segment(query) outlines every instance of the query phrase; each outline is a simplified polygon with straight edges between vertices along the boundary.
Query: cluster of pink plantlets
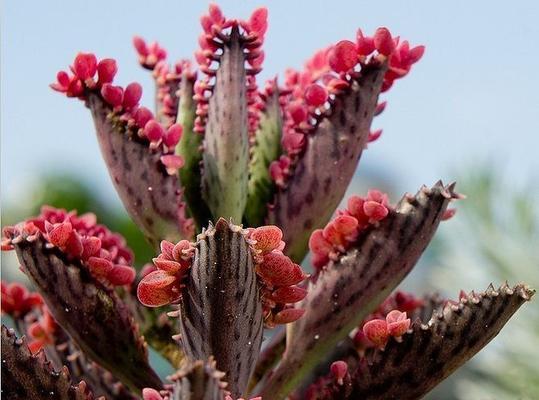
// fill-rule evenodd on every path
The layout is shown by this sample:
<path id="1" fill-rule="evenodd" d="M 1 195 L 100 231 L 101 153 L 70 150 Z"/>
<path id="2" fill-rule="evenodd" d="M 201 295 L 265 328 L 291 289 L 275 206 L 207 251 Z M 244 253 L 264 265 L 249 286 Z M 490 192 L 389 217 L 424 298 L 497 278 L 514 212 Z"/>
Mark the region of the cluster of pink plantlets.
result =
<path id="1" fill-rule="evenodd" d="M 50 85 L 54 90 L 64 93 L 69 97 L 77 97 L 85 101 L 90 94 L 100 95 L 124 124 L 135 130 L 140 138 L 147 141 L 150 148 L 154 149 L 159 148 L 162 153 L 161 160 L 169 174 L 174 175 L 183 165 L 183 160 L 180 156 L 173 154 L 173 150 L 181 138 L 182 132 L 182 125 L 175 124 L 165 127 L 155 119 L 153 114 L 148 108 L 138 106 L 142 95 L 142 86 L 136 82 L 128 84 L 125 88 L 112 84 L 117 71 L 116 60 L 108 58 L 98 61 L 95 55 L 91 53 L 78 53 L 71 67 L 72 77 L 65 70 L 57 73 L 57 82 Z"/>
<path id="2" fill-rule="evenodd" d="M 230 40 L 230 32 L 240 28 L 245 31 L 241 38 L 247 51 L 245 58 L 250 68 L 245 70 L 246 76 L 248 119 L 248 131 L 253 135 L 258 125 L 259 112 L 258 107 L 258 89 L 254 75 L 261 71 L 261 67 L 264 59 L 264 53 L 261 49 L 264 41 L 264 36 L 267 29 L 267 10 L 263 8 L 256 9 L 247 21 L 232 19 L 226 19 L 219 7 L 212 3 L 209 8 L 209 14 L 201 16 L 201 23 L 203 31 L 198 40 L 200 47 L 195 53 L 195 59 L 199 65 L 200 71 L 204 73 L 205 77 L 197 81 L 195 88 L 195 98 L 197 102 L 195 125 L 194 130 L 199 133 L 204 133 L 206 120 L 208 113 L 208 102 L 212 92 L 216 69 L 212 68 L 214 63 L 219 63 L 224 43 Z"/>
<path id="3" fill-rule="evenodd" d="M 3 281 L 1 283 L 1 306 L 2 312 L 11 315 L 16 318 L 26 315 L 31 309 L 37 306 L 41 306 L 43 303 L 42 297 L 36 293 L 30 292 L 22 285 L 16 282 L 10 283 L 8 284 Z"/>
<path id="4" fill-rule="evenodd" d="M 114 286 L 121 286 L 131 284 L 135 278 L 135 271 L 131 264 L 133 257 L 132 251 L 126 246 L 125 239 L 121 236 L 111 232 L 103 225 L 97 224 L 95 215 L 90 213 L 78 216 L 75 211 L 69 212 L 44 205 L 39 216 L 27 220 L 16 226 L 4 228 L 3 233 L 2 248 L 6 250 L 14 249 L 14 244 L 24 241 L 34 241 L 41 237 L 47 241 L 48 246 L 59 248 L 68 258 L 80 260 L 89 270 L 95 278 Z"/>
<path id="5" fill-rule="evenodd" d="M 312 253 L 312 263 L 315 268 L 320 268 L 326 265 L 329 261 L 338 259 L 340 255 L 344 253 L 356 239 L 358 235 L 370 225 L 376 224 L 388 215 L 389 209 L 388 196 L 377 190 L 370 190 L 365 198 L 358 196 L 353 196 L 349 199 L 347 209 L 339 212 L 337 217 L 328 223 L 324 229 L 320 229 L 313 231 L 309 243 L 309 247 Z"/>
<path id="6" fill-rule="evenodd" d="M 290 165 L 297 154 L 303 151 L 305 144 L 305 136 L 316 130 L 316 126 L 330 109 L 335 96 L 347 90 L 353 77 L 363 68 L 368 68 L 369 64 L 390 59 L 389 67 L 384 77 L 382 91 L 387 91 L 396 79 L 404 77 L 411 69 L 412 65 L 420 60 L 424 52 L 424 45 L 411 48 L 407 40 L 401 42 L 399 37 L 393 37 L 387 28 L 378 28 L 373 37 L 364 36 L 361 30 L 358 30 L 356 42 L 344 40 L 317 52 L 306 64 L 306 69 L 302 72 L 288 69 L 285 81 L 285 89 L 291 92 L 290 98 L 284 106 L 284 124 L 282 144 L 287 154 L 271 164 L 271 174 L 277 185 L 284 187 Z M 368 143 L 377 140 L 381 134 L 381 129 L 370 133 Z M 386 102 L 378 104 L 376 116 L 384 110 Z"/>
<path id="7" fill-rule="evenodd" d="M 303 300 L 307 293 L 305 289 L 297 285 L 304 281 L 307 276 L 298 264 L 291 261 L 289 257 L 282 253 L 285 244 L 282 240 L 282 232 L 277 226 L 263 226 L 250 230 L 248 238 L 252 240 L 257 262 L 256 271 L 262 282 L 262 294 L 261 298 L 264 310 L 264 320 L 267 327 L 272 327 L 278 324 L 285 324 L 293 322 L 301 317 L 305 313 L 303 309 L 292 308 L 292 304 Z"/>
<path id="8" fill-rule="evenodd" d="M 142 87 L 136 82 L 123 87 L 113 83 L 118 69 L 114 58 L 97 59 L 93 53 L 78 53 L 69 72 L 60 71 L 52 89 L 82 101 L 91 111 L 100 148 L 114 185 L 129 214 L 155 248 L 156 257 L 135 275 L 133 254 L 122 237 L 97 224 L 95 215 L 44 207 L 40 215 L 3 229 L 2 250 L 15 250 L 22 269 L 40 295 L 33 294 L 20 285 L 2 283 L 2 313 L 11 316 L 15 330 L 2 326 L 2 395 L 11 399 L 43 399 L 43 392 L 60 400 L 91 400 L 95 396 L 125 400 L 217 400 L 348 399 L 419 399 L 487 344 L 534 291 L 525 285 L 489 287 L 482 293 L 461 294 L 457 302 L 430 295 L 419 296 L 395 290 L 417 262 L 441 222 L 455 215 L 449 204 L 463 197 L 455 191 L 455 184 L 426 186 L 390 205 L 389 196 L 373 188 L 364 196 L 350 196 L 345 210 L 335 212 L 355 171 L 363 150 L 382 134 L 370 126 L 387 104 L 378 97 L 409 72 L 425 51 L 423 46 L 414 47 L 382 27 L 370 38 L 359 30 L 355 41 L 344 40 L 316 51 L 301 70 L 288 70 L 281 85 L 278 76 L 259 86 L 256 79 L 264 60 L 263 42 L 268 25 L 266 8 L 257 8 L 247 20 L 227 18 L 214 3 L 201 19 L 202 31 L 195 56 L 198 72 L 187 59 L 169 65 L 165 48 L 136 36 L 133 41 L 141 67 L 151 71 L 156 85 L 156 111 L 141 106 Z M 148 345 L 161 354 L 177 370 L 163 382 L 148 361 Z M 306 274 L 301 266 L 309 251 L 314 274 Z M 263 346 L 264 328 L 274 328 L 274 335 Z"/>
<path id="9" fill-rule="evenodd" d="M 176 244 L 166 241 L 161 241 L 161 253 L 158 257 L 153 259 L 155 267 L 145 269 L 142 279 L 138 286 L 137 293 L 138 297 L 142 304 L 148 306 L 157 307 L 179 301 L 181 297 L 182 281 L 185 279 L 187 271 L 191 265 L 194 252 L 194 246 L 188 240 L 182 240 Z"/>

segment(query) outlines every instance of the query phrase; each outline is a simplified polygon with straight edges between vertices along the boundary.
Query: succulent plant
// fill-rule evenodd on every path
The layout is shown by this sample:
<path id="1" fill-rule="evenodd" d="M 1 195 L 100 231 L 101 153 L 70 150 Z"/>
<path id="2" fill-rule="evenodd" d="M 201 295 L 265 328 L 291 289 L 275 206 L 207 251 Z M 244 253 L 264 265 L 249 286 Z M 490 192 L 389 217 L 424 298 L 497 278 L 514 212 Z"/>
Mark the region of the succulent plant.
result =
<path id="1" fill-rule="evenodd" d="M 362 151 L 382 134 L 371 130 L 371 122 L 387 105 L 378 99 L 423 56 L 424 46 L 413 46 L 381 27 L 370 37 L 359 30 L 354 41 L 344 40 L 316 52 L 301 71 L 287 70 L 282 84 L 272 78 L 260 90 L 256 78 L 264 59 L 263 43 L 267 27 L 267 9 L 256 9 L 248 20 L 228 19 L 212 4 L 201 20 L 200 48 L 195 54 L 198 71 L 186 59 L 169 65 L 164 48 L 138 37 L 133 40 L 141 65 L 152 72 L 156 85 L 156 111 L 139 105 L 143 88 L 136 82 L 123 87 L 114 84 L 117 67 L 115 59 L 97 59 L 93 53 L 78 53 L 69 72 L 60 71 L 52 89 L 83 101 L 93 115 L 98 141 L 113 183 L 129 214 L 159 254 L 137 274 L 133 266 L 133 254 L 122 237 L 97 223 L 95 216 L 44 206 L 40 215 L 3 229 L 2 250 L 15 250 L 23 270 L 38 292 L 33 294 L 19 284 L 2 283 L 2 312 L 13 317 L 16 330 L 2 327 L 2 394 L 10 399 L 89 399 L 101 396 L 112 399 L 236 399 L 247 396 L 265 399 L 409 399 L 420 398 L 487 344 L 534 291 L 525 285 L 490 287 L 480 293 L 461 293 L 455 302 L 430 295 L 419 296 L 395 290 L 414 266 L 442 221 L 454 215 L 448 203 L 461 198 L 454 186 L 438 182 L 392 204 L 386 194 L 374 189 L 362 196 L 352 196 L 343 210 L 335 212 L 355 171 Z M 163 382 L 148 362 L 148 344 L 170 361 L 177 371 Z M 307 274 L 300 265 L 310 250 L 313 273 Z M 271 339 L 263 346 L 265 328 L 273 330 Z"/>

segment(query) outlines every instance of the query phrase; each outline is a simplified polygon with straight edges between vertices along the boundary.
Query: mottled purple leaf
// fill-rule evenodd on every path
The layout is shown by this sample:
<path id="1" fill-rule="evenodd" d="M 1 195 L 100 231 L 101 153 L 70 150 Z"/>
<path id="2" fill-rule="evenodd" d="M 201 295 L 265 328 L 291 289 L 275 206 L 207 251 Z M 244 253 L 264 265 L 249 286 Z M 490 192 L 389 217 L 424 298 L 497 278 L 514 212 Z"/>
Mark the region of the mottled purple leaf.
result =
<path id="1" fill-rule="evenodd" d="M 160 160 L 161 154 L 150 150 L 147 144 L 142 142 L 138 137 L 136 133 L 126 129 L 124 124 L 111 114 L 111 110 L 99 96 L 90 95 L 87 103 L 92 112 L 98 140 L 103 157 L 114 185 L 126 209 L 134 221 L 155 247 L 164 239 L 176 242 L 182 238 L 191 239 L 192 229 L 185 217 L 185 206 L 182 202 L 181 189 L 177 175 L 169 176 Z"/>
<path id="2" fill-rule="evenodd" d="M 364 68 L 359 78 L 353 80 L 349 89 L 336 97 L 330 116 L 322 120 L 317 129 L 306 137 L 307 142 L 304 153 L 300 158 L 286 187 L 277 191 L 274 200 L 274 205 L 269 212 L 269 222 L 277 225 L 284 231 L 284 240 L 287 244 L 285 251 L 295 262 L 301 262 L 306 254 L 310 233 L 315 229 L 323 227 L 329 220 L 342 198 L 354 174 L 362 152 L 366 145 L 384 75 L 387 69 L 386 65 L 373 64 Z"/>
<path id="3" fill-rule="evenodd" d="M 106 368 L 131 389 L 140 390 L 145 387 L 161 387 L 161 382 L 148 363 L 146 344 L 140 336 L 132 315 L 116 293 L 95 280 L 86 269 L 77 261 L 69 262 L 57 248 L 50 248 L 41 237 L 31 241 L 21 238 L 13 244 L 25 272 L 44 299 L 48 307 L 56 320 L 86 354 Z"/>
<path id="4" fill-rule="evenodd" d="M 405 196 L 380 224 L 367 229 L 338 261 L 332 262 L 318 275 L 316 282 L 310 284 L 307 296 L 298 307 L 307 309 L 304 316 L 288 328 L 287 349 L 283 360 L 263 387 L 263 400 L 280 399 L 299 385 L 307 374 L 314 369 L 335 346 L 340 341 L 386 298 L 389 294 L 411 270 L 432 238 L 447 206 L 453 195 L 451 186 L 445 187 L 439 182 L 431 189 L 423 188 L 414 196 Z"/>

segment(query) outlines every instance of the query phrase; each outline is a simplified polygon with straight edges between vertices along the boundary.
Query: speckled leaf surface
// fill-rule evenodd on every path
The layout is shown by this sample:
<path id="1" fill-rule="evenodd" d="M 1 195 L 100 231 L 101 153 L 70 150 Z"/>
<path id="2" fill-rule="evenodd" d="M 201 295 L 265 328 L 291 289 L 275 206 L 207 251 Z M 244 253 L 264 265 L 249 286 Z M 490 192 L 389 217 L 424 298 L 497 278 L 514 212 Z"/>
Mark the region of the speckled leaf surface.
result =
<path id="1" fill-rule="evenodd" d="M 440 182 L 430 189 L 424 187 L 414 196 L 405 195 L 378 227 L 372 227 L 363 232 L 350 250 L 337 261 L 331 262 L 319 275 L 315 283 L 311 283 L 306 297 L 299 306 L 306 309 L 304 316 L 292 325 L 288 332 L 286 353 L 282 362 L 264 385 L 263 395 L 264 399 L 279 399 L 299 384 L 302 380 L 324 357 L 341 340 L 384 300 L 411 270 L 432 238 L 447 206 L 453 196 L 452 187 L 444 187 Z"/>
<path id="2" fill-rule="evenodd" d="M 278 225 L 283 230 L 284 240 L 287 244 L 285 251 L 295 262 L 301 262 L 306 254 L 310 233 L 315 229 L 323 227 L 328 221 L 341 200 L 354 174 L 362 152 L 366 145 L 383 79 L 387 66 L 375 64 L 365 68 L 358 79 L 354 80 L 349 90 L 336 97 L 330 116 L 322 120 L 316 130 L 308 135 L 304 154 L 300 158 L 286 187 L 277 191 L 274 200 L 274 206 L 268 213 L 270 223 Z"/>
<path id="3" fill-rule="evenodd" d="M 85 383 L 74 384 L 66 367 L 56 372 L 51 366 L 42 351 L 33 356 L 28 348 L 25 338 L 17 339 L 15 332 L 2 325 L 1 353 L 2 365 L 1 371 L 2 379 L 2 386 L 1 390 L 2 398 L 8 400 L 41 400 L 45 399 L 58 400 L 93 400 L 93 396 L 88 390 Z"/>
<path id="4" fill-rule="evenodd" d="M 190 231 L 180 218 L 182 199 L 178 177 L 169 175 L 160 161 L 160 154 L 151 151 L 147 145 L 140 142 L 136 133 L 126 131 L 124 125 L 110 116 L 110 109 L 99 97 L 92 95 L 88 101 L 88 105 L 91 110 L 101 151 L 113 183 L 126 209 L 131 217 L 153 245 L 157 246 L 162 239 L 176 241 L 182 238 L 191 239 Z"/>
<path id="5" fill-rule="evenodd" d="M 403 336 L 401 343 L 391 339 L 384 351 L 377 351 L 367 356 L 367 362 L 361 364 L 352 377 L 353 389 L 350 399 L 390 399 L 409 400 L 421 398 L 436 385 L 473 356 L 496 336 L 509 319 L 525 301 L 529 301 L 535 291 L 523 285 L 511 287 L 504 285 L 497 289 L 489 288 L 486 292 L 464 298 L 455 304 L 448 304 L 434 313 L 430 321 L 426 325 L 417 320 L 411 327 L 411 331 Z"/>
<path id="6" fill-rule="evenodd" d="M 195 257 L 182 299 L 180 321 L 182 344 L 186 355 L 192 360 L 208 360 L 210 356 L 214 356 L 219 370 L 225 372 L 230 392 L 237 397 L 241 396 L 254 369 L 261 345 L 263 329 L 262 309 L 258 283 L 254 268 L 254 262 L 250 247 L 241 228 L 220 219 L 214 227 L 211 226 L 200 235 L 196 247 Z"/>
<path id="7" fill-rule="evenodd" d="M 138 329 L 130 312 L 114 291 L 105 287 L 94 279 L 84 267 L 76 262 L 70 262 L 65 259 L 63 254 L 55 249 L 48 248 L 44 240 L 39 237 L 31 242 L 23 239 L 13 244 L 26 274 L 39 291 L 57 322 L 61 325 L 82 350 L 91 358 L 113 373 L 120 381 L 133 390 L 140 390 L 145 387 L 161 387 L 161 382 L 148 363 L 146 344 L 138 333 Z"/>
<path id="8" fill-rule="evenodd" d="M 223 44 L 223 53 L 220 57 L 220 63 L 216 73 L 213 93 L 210 97 L 207 122 L 204 139 L 203 168 L 202 176 L 203 196 L 214 217 L 232 218 L 235 223 L 241 223 L 247 197 L 248 167 L 249 161 L 246 86 L 245 56 L 243 50 L 242 40 L 238 28 L 234 27 L 231 32 L 229 39 Z"/>

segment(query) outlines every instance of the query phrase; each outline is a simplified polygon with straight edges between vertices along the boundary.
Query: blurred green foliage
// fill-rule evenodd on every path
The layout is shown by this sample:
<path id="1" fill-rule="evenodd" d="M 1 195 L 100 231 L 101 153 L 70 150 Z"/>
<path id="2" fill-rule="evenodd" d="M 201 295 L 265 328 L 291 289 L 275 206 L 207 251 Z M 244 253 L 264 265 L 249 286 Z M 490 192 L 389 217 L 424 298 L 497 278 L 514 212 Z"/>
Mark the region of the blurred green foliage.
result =
<path id="1" fill-rule="evenodd" d="M 516 186 L 514 182 L 503 178 L 499 170 L 489 165 L 485 165 L 480 168 L 468 168 L 457 178 L 459 191 L 467 195 L 467 199 L 456 203 L 457 214 L 448 224 L 447 228 L 439 232 L 433 266 L 425 277 L 426 283 L 454 299 L 461 288 L 468 292 L 473 289 L 483 290 L 492 282 L 495 286 L 507 280 L 510 284 L 525 282 L 535 289 L 539 287 L 539 188 L 535 185 Z M 533 303 L 519 310 L 517 315 L 487 347 L 431 394 L 431 399 L 485 399 L 506 400 L 521 399 L 526 400 L 539 399 L 539 309 L 536 298 Z"/>

